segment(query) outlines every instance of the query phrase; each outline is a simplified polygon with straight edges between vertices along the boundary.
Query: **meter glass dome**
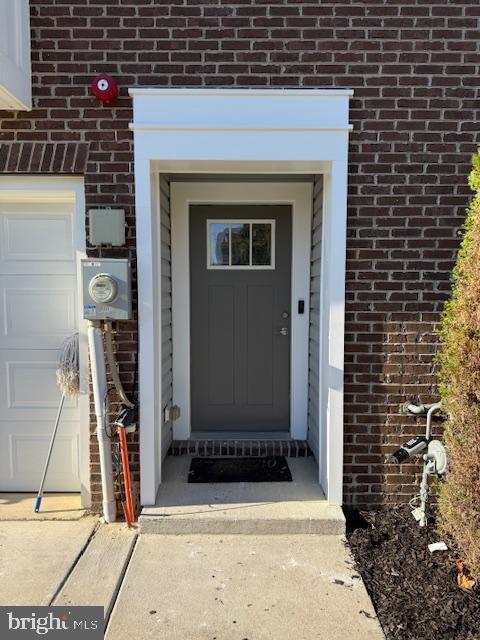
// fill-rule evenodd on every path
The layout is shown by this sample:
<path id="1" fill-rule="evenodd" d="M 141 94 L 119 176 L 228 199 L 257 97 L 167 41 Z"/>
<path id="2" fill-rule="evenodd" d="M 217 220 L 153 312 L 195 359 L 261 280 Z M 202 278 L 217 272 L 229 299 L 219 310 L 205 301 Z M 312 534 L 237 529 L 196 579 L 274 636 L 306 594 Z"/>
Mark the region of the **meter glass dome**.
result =
<path id="1" fill-rule="evenodd" d="M 89 286 L 89 293 L 94 301 L 101 304 L 107 304 L 113 302 L 116 298 L 118 294 L 118 287 L 114 278 L 108 274 L 98 274 L 91 279 Z"/>

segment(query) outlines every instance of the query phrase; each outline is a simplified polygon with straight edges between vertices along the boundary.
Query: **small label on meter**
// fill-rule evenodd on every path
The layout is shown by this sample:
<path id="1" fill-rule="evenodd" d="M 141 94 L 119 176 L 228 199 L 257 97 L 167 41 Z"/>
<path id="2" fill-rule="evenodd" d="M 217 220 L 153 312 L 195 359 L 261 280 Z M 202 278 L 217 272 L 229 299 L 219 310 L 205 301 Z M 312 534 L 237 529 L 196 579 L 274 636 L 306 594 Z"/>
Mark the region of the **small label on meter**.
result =
<path id="1" fill-rule="evenodd" d="M 87 304 L 85 305 L 84 306 L 84 316 L 95 316 L 96 314 L 96 305 L 92 304 Z"/>

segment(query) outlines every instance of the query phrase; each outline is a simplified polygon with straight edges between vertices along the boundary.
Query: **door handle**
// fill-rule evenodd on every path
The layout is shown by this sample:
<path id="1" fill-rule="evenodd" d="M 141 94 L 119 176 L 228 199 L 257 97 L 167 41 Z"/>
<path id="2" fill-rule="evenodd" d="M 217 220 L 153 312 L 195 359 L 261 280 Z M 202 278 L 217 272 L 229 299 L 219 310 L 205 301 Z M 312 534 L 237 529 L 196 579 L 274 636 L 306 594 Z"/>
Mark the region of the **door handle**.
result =
<path id="1" fill-rule="evenodd" d="M 275 331 L 274 334 L 277 335 L 287 336 L 289 333 L 288 327 L 282 327 L 279 331 Z"/>

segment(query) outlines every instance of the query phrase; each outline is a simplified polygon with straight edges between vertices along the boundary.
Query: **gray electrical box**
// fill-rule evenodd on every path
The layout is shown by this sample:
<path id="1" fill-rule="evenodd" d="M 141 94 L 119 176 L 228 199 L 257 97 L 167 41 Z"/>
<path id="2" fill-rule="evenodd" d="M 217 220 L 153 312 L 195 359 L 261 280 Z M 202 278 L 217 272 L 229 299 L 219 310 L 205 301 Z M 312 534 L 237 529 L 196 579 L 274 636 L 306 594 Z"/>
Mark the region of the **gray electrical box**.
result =
<path id="1" fill-rule="evenodd" d="M 125 246 L 125 211 L 122 209 L 89 209 L 89 240 L 92 245 L 99 245 L 106 244 L 116 246 Z"/>
<path id="2" fill-rule="evenodd" d="M 132 316 L 131 283 L 131 271 L 129 259 L 115 259 L 99 258 L 97 259 L 82 259 L 83 314 L 85 319 L 92 320 L 129 320 Z"/>

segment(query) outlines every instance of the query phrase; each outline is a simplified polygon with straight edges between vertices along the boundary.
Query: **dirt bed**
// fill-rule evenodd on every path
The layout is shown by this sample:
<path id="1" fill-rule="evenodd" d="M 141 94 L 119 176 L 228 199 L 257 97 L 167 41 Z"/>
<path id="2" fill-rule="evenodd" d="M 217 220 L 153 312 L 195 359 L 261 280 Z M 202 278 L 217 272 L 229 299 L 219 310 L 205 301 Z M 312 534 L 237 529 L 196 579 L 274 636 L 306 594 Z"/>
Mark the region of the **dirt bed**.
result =
<path id="1" fill-rule="evenodd" d="M 346 513 L 350 531 L 347 536 L 358 570 L 361 574 L 374 605 L 387 640 L 480 640 L 480 590 L 466 592 L 460 589 L 456 581 L 456 561 L 461 558 L 455 550 L 429 552 L 427 545 L 440 539 L 433 526 L 422 530 L 415 522 L 408 507 L 401 507 L 376 512 Z"/>

